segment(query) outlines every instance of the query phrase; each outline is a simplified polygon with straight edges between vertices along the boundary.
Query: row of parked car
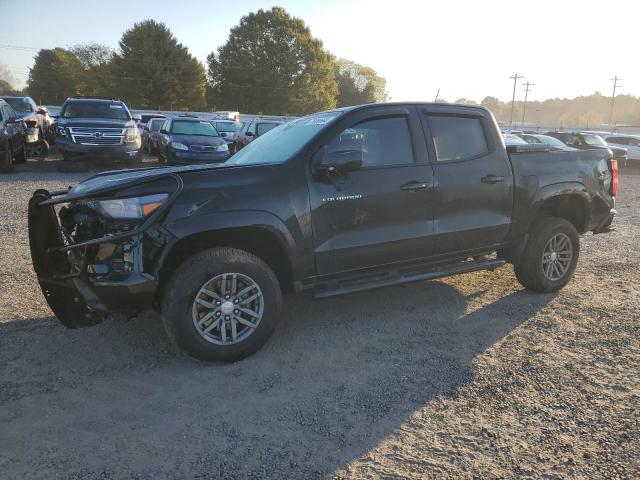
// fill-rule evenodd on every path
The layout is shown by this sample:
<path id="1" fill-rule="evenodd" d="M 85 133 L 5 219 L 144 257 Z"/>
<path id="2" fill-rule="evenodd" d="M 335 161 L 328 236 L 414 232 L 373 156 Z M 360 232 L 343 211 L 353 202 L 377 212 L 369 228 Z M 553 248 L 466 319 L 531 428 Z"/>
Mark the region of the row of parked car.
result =
<path id="1" fill-rule="evenodd" d="M 543 134 L 530 131 L 512 131 L 503 133 L 506 145 L 531 144 L 546 144 L 553 150 L 561 150 L 566 151 L 577 150 L 608 149 L 612 152 L 612 156 L 622 165 L 626 165 L 630 162 L 640 164 L 640 135 L 628 135 L 610 132 L 580 132 L 550 131 Z"/>

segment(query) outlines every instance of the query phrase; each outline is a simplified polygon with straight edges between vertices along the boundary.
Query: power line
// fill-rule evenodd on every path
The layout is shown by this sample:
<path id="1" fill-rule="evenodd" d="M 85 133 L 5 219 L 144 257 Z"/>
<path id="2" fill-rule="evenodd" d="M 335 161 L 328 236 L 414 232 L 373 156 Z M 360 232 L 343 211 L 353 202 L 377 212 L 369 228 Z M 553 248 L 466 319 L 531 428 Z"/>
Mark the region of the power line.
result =
<path id="1" fill-rule="evenodd" d="M 613 118 L 614 108 L 614 104 L 616 92 L 616 89 L 622 85 L 618 85 L 618 81 L 622 80 L 621 78 L 616 75 L 610 80 L 613 80 L 614 84 L 613 85 L 613 90 L 611 100 L 609 119 L 609 126 L 611 129 Z"/>
<path id="2" fill-rule="evenodd" d="M 510 121 L 509 123 L 511 127 L 513 123 L 514 106 L 517 82 L 518 78 L 523 79 L 524 77 L 525 76 L 519 74 L 516 72 L 515 74 L 509 77 L 510 78 L 514 80 L 513 87 L 512 102 L 511 107 Z"/>
<path id="3" fill-rule="evenodd" d="M 525 87 L 525 95 L 523 107 L 522 122 L 522 126 L 524 127 L 525 120 L 526 108 L 528 96 L 528 92 L 532 89 L 530 88 L 536 84 L 531 83 L 528 81 L 524 83 Z"/>

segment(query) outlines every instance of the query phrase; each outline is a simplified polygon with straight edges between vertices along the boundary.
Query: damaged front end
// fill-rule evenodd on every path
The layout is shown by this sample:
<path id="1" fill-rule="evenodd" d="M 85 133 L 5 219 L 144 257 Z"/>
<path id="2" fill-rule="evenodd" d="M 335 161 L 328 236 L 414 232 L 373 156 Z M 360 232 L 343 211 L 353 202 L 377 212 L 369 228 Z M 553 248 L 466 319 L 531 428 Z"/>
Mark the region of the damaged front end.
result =
<path id="1" fill-rule="evenodd" d="M 176 175 L 169 174 L 163 177 L 139 181 L 116 189 L 95 189 L 90 193 L 78 194 L 72 189 L 60 192 L 36 191 L 29 202 L 29 238 L 33 265 L 46 300 L 56 316 L 67 327 L 76 328 L 98 324 L 112 311 L 124 312 L 141 310 L 151 307 L 157 287 L 158 262 L 164 248 L 171 236 L 160 227 L 158 222 L 182 188 L 181 179 Z"/>

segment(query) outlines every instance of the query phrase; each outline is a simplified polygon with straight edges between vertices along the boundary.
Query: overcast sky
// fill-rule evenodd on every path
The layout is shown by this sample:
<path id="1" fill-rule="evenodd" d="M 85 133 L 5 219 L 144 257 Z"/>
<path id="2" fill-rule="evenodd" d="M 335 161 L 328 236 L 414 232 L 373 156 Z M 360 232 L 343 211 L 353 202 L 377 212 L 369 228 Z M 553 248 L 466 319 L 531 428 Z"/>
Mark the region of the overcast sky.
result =
<path id="1" fill-rule="evenodd" d="M 124 30 L 141 20 L 151 18 L 166 23 L 181 43 L 204 63 L 207 54 L 225 42 L 230 29 L 246 13 L 275 5 L 283 6 L 289 13 L 303 19 L 332 54 L 370 66 L 387 79 L 391 100 L 433 100 L 440 88 L 440 97 L 450 101 L 463 97 L 479 100 L 488 95 L 510 101 L 513 83 L 509 78 L 516 71 L 535 84 L 529 96 L 531 100 L 588 95 L 597 90 L 610 96 L 613 75 L 623 77 L 621 92 L 640 96 L 640 0 L 596 2 L 566 0 L 492 1 L 457 0 L 419 1 L 336 0 L 263 2 L 255 0 L 195 1 L 185 0 L 127 1 L 113 0 L 70 2 L 0 0 L 0 63 L 8 68 L 19 86 L 24 85 L 38 48 L 67 47 L 80 42 L 99 42 L 115 48 Z M 523 86 L 519 84 L 516 98 L 521 98 Z"/>

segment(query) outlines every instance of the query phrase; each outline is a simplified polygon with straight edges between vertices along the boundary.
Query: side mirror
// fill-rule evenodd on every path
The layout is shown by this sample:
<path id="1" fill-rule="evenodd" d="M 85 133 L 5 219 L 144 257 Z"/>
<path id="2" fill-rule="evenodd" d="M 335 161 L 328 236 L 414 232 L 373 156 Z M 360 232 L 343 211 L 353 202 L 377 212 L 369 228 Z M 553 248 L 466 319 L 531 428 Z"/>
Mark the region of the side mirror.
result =
<path id="1" fill-rule="evenodd" d="M 168 131 L 164 129 L 160 129 L 159 132 L 159 133 L 164 134 L 168 134 Z"/>
<path id="2" fill-rule="evenodd" d="M 363 152 L 361 149 L 339 150 L 328 152 L 326 146 L 317 151 L 314 157 L 314 163 L 316 171 L 331 174 L 337 172 L 344 172 L 355 171 L 361 168 L 363 163 Z"/>
<path id="3" fill-rule="evenodd" d="M 253 132 L 248 131 L 244 134 L 249 137 L 253 137 L 255 136 Z"/>

